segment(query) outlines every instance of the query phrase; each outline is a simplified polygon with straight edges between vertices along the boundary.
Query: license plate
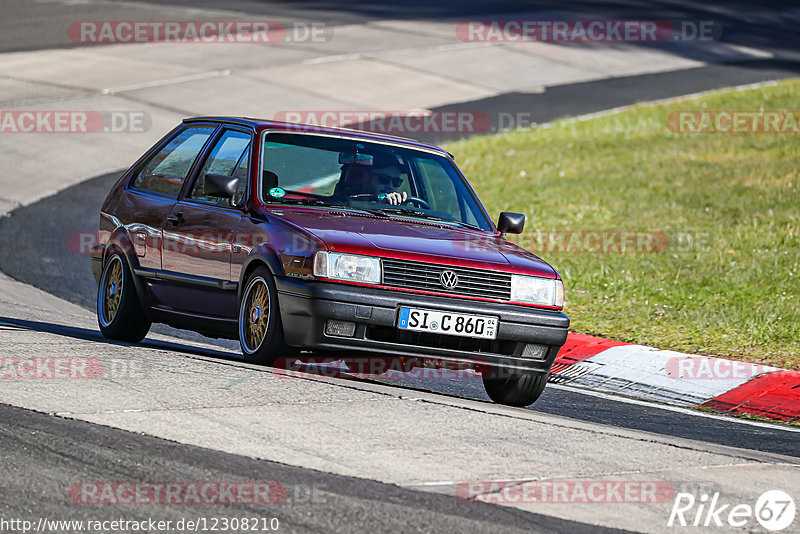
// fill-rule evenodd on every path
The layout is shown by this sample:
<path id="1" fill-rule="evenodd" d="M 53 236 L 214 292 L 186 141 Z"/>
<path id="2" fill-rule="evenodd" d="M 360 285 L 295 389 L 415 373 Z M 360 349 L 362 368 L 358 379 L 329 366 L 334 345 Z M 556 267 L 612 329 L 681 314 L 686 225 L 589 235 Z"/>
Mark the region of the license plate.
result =
<path id="1" fill-rule="evenodd" d="M 397 327 L 401 329 L 484 339 L 495 339 L 497 335 L 498 317 L 455 313 L 451 312 L 405 307 L 401 307 Z"/>

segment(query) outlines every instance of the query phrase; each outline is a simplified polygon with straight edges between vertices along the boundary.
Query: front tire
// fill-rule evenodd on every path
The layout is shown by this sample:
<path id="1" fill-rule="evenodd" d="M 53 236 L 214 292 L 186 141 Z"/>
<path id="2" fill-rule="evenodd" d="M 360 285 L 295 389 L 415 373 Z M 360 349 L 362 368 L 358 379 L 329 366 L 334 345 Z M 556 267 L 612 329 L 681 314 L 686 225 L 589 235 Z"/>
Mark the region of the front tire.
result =
<path id="1" fill-rule="evenodd" d="M 483 381 L 485 390 L 489 397 L 496 403 L 510 406 L 523 407 L 534 403 L 541 395 L 546 385 L 549 373 L 513 372 L 507 372 L 499 376 L 483 375 Z"/>
<path id="2" fill-rule="evenodd" d="M 238 323 L 240 345 L 246 361 L 256 363 L 272 365 L 280 356 L 289 356 L 290 350 L 285 342 L 277 297 L 277 293 L 271 272 L 265 267 L 257 267 L 247 280 L 240 304 Z"/>
<path id="3" fill-rule="evenodd" d="M 98 287 L 97 304 L 98 325 L 103 336 L 109 339 L 137 343 L 145 337 L 151 327 L 151 322 L 145 314 L 139 301 L 133 282 L 131 271 L 121 254 L 115 252 L 106 260 Z"/>

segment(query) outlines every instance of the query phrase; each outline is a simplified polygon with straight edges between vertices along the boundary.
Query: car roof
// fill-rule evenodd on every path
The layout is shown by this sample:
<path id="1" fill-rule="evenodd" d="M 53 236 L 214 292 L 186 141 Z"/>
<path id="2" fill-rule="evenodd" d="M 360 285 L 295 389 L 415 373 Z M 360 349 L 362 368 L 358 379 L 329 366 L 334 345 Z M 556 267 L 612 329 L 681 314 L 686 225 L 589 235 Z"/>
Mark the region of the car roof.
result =
<path id="1" fill-rule="evenodd" d="M 300 132 L 319 133 L 335 135 L 342 135 L 367 140 L 388 142 L 440 152 L 453 158 L 452 154 L 437 146 L 424 143 L 408 138 L 379 134 L 372 132 L 346 128 L 334 128 L 311 124 L 302 124 L 245 117 L 219 116 L 202 116 L 183 119 L 183 123 L 202 122 L 215 122 L 245 126 L 260 132 L 267 129 Z"/>

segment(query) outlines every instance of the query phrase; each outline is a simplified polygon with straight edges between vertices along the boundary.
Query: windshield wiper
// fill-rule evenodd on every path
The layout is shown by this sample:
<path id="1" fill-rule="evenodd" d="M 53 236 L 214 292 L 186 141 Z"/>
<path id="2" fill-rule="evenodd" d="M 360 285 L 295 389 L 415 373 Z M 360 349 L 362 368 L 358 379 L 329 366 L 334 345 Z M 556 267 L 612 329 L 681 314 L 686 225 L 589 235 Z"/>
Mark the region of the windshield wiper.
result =
<path id="1" fill-rule="evenodd" d="M 357 207 L 341 203 L 337 203 L 327 202 L 320 199 L 304 198 L 302 199 L 295 199 L 275 200 L 276 203 L 281 204 L 293 204 L 319 206 L 360 212 L 383 217 L 389 217 L 379 210 L 374 210 Z"/>
<path id="2" fill-rule="evenodd" d="M 343 205 L 326 202 L 320 199 L 306 198 L 300 199 L 274 199 L 270 201 L 279 204 L 290 204 L 311 205 L 318 206 L 339 207 L 343 207 Z"/>
<path id="3" fill-rule="evenodd" d="M 484 231 L 485 230 L 481 228 L 475 225 L 474 225 L 453 219 L 442 219 L 445 221 L 450 223 L 454 223 L 467 228 L 480 231 Z"/>
<path id="4" fill-rule="evenodd" d="M 412 208 L 404 208 L 380 208 L 374 211 L 385 213 L 393 213 L 405 215 L 411 215 L 430 220 L 433 220 L 448 223 L 453 223 L 471 229 L 478 230 L 482 230 L 480 227 L 466 223 L 453 219 L 440 217 L 428 214 L 425 213 Z"/>
<path id="5" fill-rule="evenodd" d="M 302 199 L 275 199 L 274 202 L 281 204 L 293 204 L 317 206 L 336 208 L 344 210 L 351 210 L 383 217 L 387 217 L 391 214 L 408 215 L 428 220 L 449 223 L 453 223 L 468 228 L 476 230 L 483 230 L 479 227 L 453 219 L 444 218 L 424 213 L 413 208 L 401 207 L 388 207 L 371 209 L 336 203 L 327 202 L 320 199 L 304 198 Z"/>
<path id="6" fill-rule="evenodd" d="M 430 215 L 412 208 L 396 207 L 389 207 L 385 208 L 379 208 L 372 210 L 384 214 L 389 214 L 412 215 L 417 217 L 426 219 L 439 221 L 443 221 L 448 220 L 437 216 Z"/>

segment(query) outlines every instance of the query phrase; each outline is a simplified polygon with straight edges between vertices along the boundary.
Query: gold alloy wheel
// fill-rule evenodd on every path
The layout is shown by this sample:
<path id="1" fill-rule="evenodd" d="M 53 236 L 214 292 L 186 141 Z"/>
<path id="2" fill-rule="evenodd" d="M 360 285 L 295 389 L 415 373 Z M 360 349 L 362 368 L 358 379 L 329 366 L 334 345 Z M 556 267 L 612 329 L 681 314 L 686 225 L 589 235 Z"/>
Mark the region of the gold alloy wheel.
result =
<path id="1" fill-rule="evenodd" d="M 269 320 L 269 311 L 270 301 L 269 290 L 264 279 L 258 276 L 250 285 L 248 293 L 245 301 L 244 313 L 246 313 L 246 320 L 245 331 L 246 343 L 249 349 L 254 352 L 260 347 L 267 332 Z"/>
<path id="2" fill-rule="evenodd" d="M 102 305 L 103 309 L 103 318 L 105 323 L 110 324 L 114 319 L 117 313 L 120 304 L 123 286 L 123 279 L 122 264 L 121 259 L 117 256 L 111 257 L 104 280 Z"/>

